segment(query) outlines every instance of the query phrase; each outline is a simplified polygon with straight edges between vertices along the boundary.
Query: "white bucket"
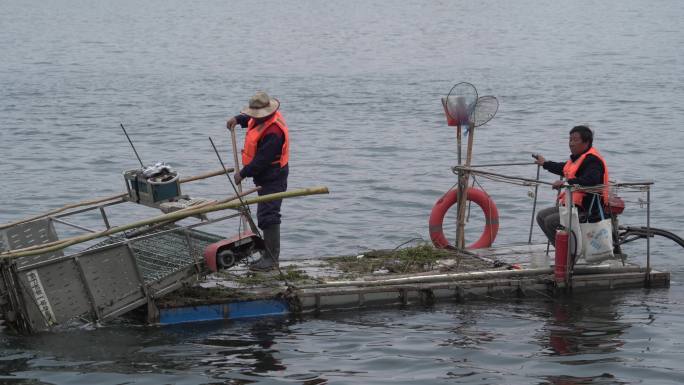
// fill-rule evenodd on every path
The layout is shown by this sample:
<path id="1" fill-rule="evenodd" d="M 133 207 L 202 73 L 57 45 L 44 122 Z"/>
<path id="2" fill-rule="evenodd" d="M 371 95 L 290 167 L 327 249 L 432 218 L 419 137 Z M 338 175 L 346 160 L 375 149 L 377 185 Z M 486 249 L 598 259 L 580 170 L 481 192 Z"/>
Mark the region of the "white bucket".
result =
<path id="1" fill-rule="evenodd" d="M 550 266 L 550 260 L 549 256 L 544 253 L 539 253 L 537 254 L 533 254 L 531 260 L 531 268 L 549 268 Z"/>

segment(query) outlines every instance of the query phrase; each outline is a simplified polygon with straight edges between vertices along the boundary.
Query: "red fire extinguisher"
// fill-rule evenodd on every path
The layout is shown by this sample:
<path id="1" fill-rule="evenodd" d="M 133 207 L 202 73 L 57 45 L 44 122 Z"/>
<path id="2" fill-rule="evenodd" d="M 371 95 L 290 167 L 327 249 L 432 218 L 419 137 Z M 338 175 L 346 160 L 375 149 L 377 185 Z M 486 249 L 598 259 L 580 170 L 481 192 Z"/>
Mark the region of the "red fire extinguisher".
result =
<path id="1" fill-rule="evenodd" d="M 568 260 L 568 251 L 569 233 L 564 230 L 557 230 L 555 238 L 555 278 L 557 282 L 565 281 L 567 264 Z"/>

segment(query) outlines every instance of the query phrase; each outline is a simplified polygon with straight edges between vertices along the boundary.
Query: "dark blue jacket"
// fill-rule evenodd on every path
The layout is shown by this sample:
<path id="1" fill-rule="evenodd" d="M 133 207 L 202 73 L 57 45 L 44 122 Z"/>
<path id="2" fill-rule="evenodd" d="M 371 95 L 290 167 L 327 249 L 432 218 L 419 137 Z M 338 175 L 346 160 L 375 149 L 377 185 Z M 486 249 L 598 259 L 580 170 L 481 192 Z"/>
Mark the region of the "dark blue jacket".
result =
<path id="1" fill-rule="evenodd" d="M 577 171 L 575 178 L 569 179 L 566 183 L 589 187 L 603 184 L 604 167 L 600 159 L 593 155 L 588 154 Z M 563 176 L 563 168 L 566 162 L 560 162 L 546 161 L 543 165 L 544 169 L 554 174 Z M 585 194 L 580 211 L 584 211 L 588 210 L 591 204 L 594 194 Z M 590 217 L 591 220 L 600 219 L 600 215 L 596 204 L 601 202 L 600 197 L 597 197 L 597 202 L 595 202 Z M 573 162 L 581 156 L 581 155 L 571 155 L 570 157 Z"/>
<path id="2" fill-rule="evenodd" d="M 257 145 L 257 152 L 252 162 L 245 166 L 240 170 L 240 174 L 243 178 L 252 177 L 256 185 L 261 185 L 288 177 L 289 164 L 281 168 L 279 164 L 273 164 L 276 160 L 280 158 L 284 141 L 284 132 L 276 125 L 274 124 L 264 129 L 266 130 Z M 248 126 L 248 122 L 250 117 L 244 114 L 235 116 L 236 121 L 244 128 Z"/>

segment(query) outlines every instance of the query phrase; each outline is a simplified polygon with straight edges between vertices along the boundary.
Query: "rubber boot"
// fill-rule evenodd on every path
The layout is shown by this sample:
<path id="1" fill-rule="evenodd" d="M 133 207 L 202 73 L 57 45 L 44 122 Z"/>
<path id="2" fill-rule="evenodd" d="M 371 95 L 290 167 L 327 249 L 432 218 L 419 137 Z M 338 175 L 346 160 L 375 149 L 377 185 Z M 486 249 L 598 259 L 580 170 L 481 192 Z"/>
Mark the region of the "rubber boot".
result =
<path id="1" fill-rule="evenodd" d="M 263 229 L 263 233 L 265 250 L 263 253 L 261 258 L 249 266 L 249 270 L 264 271 L 268 271 L 278 268 L 280 247 L 280 224 L 275 224 Z"/>

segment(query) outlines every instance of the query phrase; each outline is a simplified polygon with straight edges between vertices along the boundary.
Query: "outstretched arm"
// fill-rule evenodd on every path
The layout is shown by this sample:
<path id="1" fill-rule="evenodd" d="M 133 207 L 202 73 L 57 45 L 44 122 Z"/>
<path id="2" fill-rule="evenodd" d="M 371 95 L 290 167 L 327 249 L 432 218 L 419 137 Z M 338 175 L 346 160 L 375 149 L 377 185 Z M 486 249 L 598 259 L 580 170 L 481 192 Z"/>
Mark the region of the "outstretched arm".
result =
<path id="1" fill-rule="evenodd" d="M 559 175 L 563 175 L 563 168 L 565 164 L 560 162 L 547 161 L 542 155 L 538 154 L 534 154 L 531 156 L 535 159 L 535 163 L 541 166 L 546 170 L 554 174 Z"/>

